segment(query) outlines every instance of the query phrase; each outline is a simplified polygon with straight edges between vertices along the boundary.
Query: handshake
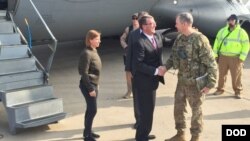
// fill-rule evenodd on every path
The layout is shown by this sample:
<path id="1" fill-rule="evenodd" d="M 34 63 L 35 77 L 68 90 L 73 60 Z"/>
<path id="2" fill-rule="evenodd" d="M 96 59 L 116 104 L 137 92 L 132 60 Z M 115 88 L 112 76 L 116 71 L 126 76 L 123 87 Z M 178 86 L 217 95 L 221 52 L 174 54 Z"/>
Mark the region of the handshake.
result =
<path id="1" fill-rule="evenodd" d="M 158 69 L 158 74 L 156 75 L 163 76 L 164 76 L 167 71 L 166 67 L 164 66 L 160 66 L 156 69 Z"/>

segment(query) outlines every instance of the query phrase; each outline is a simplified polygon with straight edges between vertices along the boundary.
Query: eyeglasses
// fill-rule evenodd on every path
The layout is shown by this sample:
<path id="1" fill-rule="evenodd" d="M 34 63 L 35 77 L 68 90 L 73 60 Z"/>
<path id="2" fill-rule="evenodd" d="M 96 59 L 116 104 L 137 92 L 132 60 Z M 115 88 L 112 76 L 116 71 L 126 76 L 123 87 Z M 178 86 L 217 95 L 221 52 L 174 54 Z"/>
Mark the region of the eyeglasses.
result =
<path id="1" fill-rule="evenodd" d="M 138 20 L 138 18 L 136 17 L 132 17 L 132 20 Z"/>

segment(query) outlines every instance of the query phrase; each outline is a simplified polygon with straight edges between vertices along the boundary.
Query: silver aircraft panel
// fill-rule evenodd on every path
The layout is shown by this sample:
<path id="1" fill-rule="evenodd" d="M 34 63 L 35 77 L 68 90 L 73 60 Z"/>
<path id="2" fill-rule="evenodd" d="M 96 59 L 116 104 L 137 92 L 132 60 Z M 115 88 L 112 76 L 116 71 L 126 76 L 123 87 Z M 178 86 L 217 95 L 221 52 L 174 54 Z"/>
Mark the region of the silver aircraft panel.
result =
<path id="1" fill-rule="evenodd" d="M 59 41 L 74 40 L 79 40 L 85 35 L 88 30 L 93 28 L 101 31 L 103 35 L 107 36 L 116 35 L 120 34 L 124 29 L 130 22 L 130 16 L 134 13 L 142 10 L 149 11 L 154 4 L 157 0 L 34 0 L 34 2 L 41 14 L 56 37 Z M 26 16 L 29 21 L 33 33 L 40 33 L 33 35 L 33 39 L 42 39 L 47 37 L 48 35 L 45 31 L 41 23 L 30 4 L 28 0 L 21 0 L 15 15 L 14 18 L 18 26 L 20 26 L 25 35 L 26 29 L 24 25 L 24 19 Z"/>

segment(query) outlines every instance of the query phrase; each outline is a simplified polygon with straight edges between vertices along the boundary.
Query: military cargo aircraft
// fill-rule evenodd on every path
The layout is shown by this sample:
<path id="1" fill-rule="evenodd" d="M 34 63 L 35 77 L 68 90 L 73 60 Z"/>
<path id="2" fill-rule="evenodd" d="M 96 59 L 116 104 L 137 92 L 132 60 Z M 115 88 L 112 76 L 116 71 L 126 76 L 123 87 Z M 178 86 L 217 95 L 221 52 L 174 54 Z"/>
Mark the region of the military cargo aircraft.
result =
<path id="1" fill-rule="evenodd" d="M 168 29 L 167 32 L 173 32 L 175 28 L 175 17 L 180 12 L 187 11 L 192 13 L 194 17 L 194 26 L 209 37 L 215 37 L 217 30 L 226 24 L 226 19 L 229 15 L 234 14 L 238 15 L 240 17 L 240 21 L 243 27 L 247 29 L 248 33 L 250 33 L 249 24 L 250 14 L 249 9 L 249 4 L 248 0 L 172 0 L 33 0 L 35 5 L 50 28 L 59 41 L 64 41 L 81 40 L 85 34 L 89 29 L 96 29 L 102 32 L 102 36 L 107 36 L 120 35 L 126 26 L 130 24 L 130 16 L 134 13 L 142 10 L 147 11 L 154 16 L 157 22 L 158 29 Z M 30 0 L 9 0 L 9 4 L 8 9 L 13 11 L 14 19 L 16 23 L 25 34 L 26 32 L 24 18 L 27 18 L 31 27 L 33 40 L 43 40 L 48 38 L 48 35 L 43 26 L 41 26 L 41 22 L 30 2 Z"/>
<path id="2" fill-rule="evenodd" d="M 194 26 L 209 37 L 214 37 L 219 29 L 226 24 L 226 20 L 229 15 L 234 14 L 239 15 L 239 21 L 242 25 L 250 34 L 250 20 L 249 4 L 248 0 L 244 1 L 238 0 L 0 0 L 0 9 L 8 9 L 7 17 L 4 12 L 0 11 L 0 32 L 1 30 L 0 38 L 1 42 L 0 55 L 0 93 L 0 98 L 3 102 L 6 108 L 11 133 L 15 134 L 18 128 L 27 128 L 56 122 L 61 119 L 65 118 L 66 114 L 63 110 L 63 106 L 62 99 L 56 98 L 53 94 L 53 87 L 48 85 L 49 73 L 56 50 L 57 45 L 57 41 L 62 42 L 66 41 L 83 40 L 84 36 L 89 29 L 96 29 L 100 31 L 104 37 L 120 35 L 126 26 L 130 24 L 132 14 L 141 11 L 147 11 L 155 17 L 159 30 L 163 30 L 166 36 L 170 35 L 175 32 L 175 18 L 178 13 L 186 11 L 191 12 L 194 17 Z M 42 61 L 30 51 L 31 45 L 31 39 L 35 43 L 45 44 L 49 41 L 48 45 L 50 49 L 48 54 L 46 51 L 46 57 L 42 57 Z M 22 33 L 30 42 L 25 41 L 26 45 L 21 44 L 20 37 Z M 16 25 L 21 32 L 14 32 L 12 28 L 16 29 Z M 46 25 L 50 28 L 54 36 L 51 34 Z M 46 108 L 52 106 L 56 108 Z M 49 43 L 52 37 L 53 41 Z M 13 22 L 7 21 L 11 19 Z M 21 91 L 25 89 L 25 92 Z"/>

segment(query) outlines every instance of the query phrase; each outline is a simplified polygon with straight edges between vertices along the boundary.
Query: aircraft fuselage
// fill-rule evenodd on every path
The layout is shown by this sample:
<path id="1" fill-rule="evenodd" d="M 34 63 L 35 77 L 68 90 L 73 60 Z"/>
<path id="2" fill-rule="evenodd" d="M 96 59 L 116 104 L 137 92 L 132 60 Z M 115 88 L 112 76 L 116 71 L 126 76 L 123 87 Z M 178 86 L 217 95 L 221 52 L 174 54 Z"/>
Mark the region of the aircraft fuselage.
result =
<path id="1" fill-rule="evenodd" d="M 150 9 L 154 4 L 158 0 L 33 0 L 34 4 L 36 5 L 42 16 L 58 40 L 61 41 L 79 40 L 83 38 L 86 33 L 89 29 L 95 29 L 99 30 L 102 34 L 104 36 L 120 35 L 127 25 L 131 24 L 131 15 L 136 12 L 143 10 L 150 11 Z M 24 18 L 28 17 L 27 18 L 29 21 L 33 35 L 33 39 L 46 39 L 48 35 L 31 5 L 29 0 L 20 0 L 14 18 L 18 26 L 20 26 L 25 35 Z"/>
<path id="2" fill-rule="evenodd" d="M 165 28 L 163 27 L 175 28 L 175 18 L 178 13 L 183 12 L 191 12 L 194 18 L 194 27 L 198 28 L 199 30 L 205 34 L 210 37 L 215 37 L 218 30 L 222 27 L 226 25 L 226 20 L 231 14 L 242 15 L 249 14 L 249 10 L 246 8 L 245 4 L 242 3 L 237 0 L 161 0 L 152 8 L 151 12 L 158 22 L 158 28 Z"/>
<path id="3" fill-rule="evenodd" d="M 226 19 L 230 14 L 243 15 L 249 15 L 249 11 L 245 4 L 237 0 L 33 0 L 38 9 L 55 36 L 60 41 L 81 40 L 89 29 L 98 29 L 102 34 L 102 36 L 107 36 L 120 35 L 126 26 L 128 26 L 131 22 L 131 15 L 136 12 L 143 11 L 141 10 L 147 11 L 155 17 L 158 29 L 175 28 L 175 18 L 178 13 L 186 11 L 192 13 L 194 17 L 194 26 L 206 35 L 210 37 L 215 37 L 219 29 L 226 24 Z M 28 0 L 19 0 L 17 7 L 15 11 L 14 19 L 16 23 L 22 30 L 22 32 L 26 33 L 26 29 L 24 23 L 24 17 L 28 19 L 31 26 L 33 40 L 40 40 L 48 38 L 48 34 L 45 29 Z"/>

